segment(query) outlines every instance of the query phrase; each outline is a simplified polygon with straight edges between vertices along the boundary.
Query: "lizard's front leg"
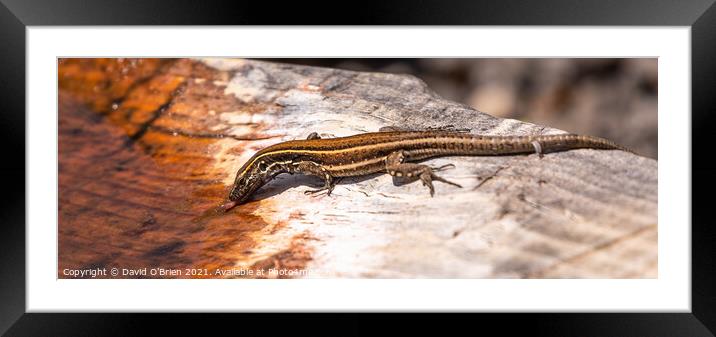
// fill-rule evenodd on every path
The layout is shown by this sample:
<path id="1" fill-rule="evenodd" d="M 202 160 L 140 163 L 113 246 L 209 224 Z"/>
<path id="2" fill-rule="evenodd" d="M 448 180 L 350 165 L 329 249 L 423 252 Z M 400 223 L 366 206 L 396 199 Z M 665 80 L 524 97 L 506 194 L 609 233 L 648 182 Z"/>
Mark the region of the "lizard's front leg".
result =
<path id="1" fill-rule="evenodd" d="M 392 176 L 411 179 L 415 179 L 419 178 L 423 183 L 423 185 L 429 188 L 432 197 L 434 194 L 434 188 L 432 182 L 433 180 L 442 182 L 456 186 L 461 188 L 462 186 L 447 180 L 435 174 L 434 172 L 442 170 L 448 167 L 454 167 L 454 165 L 450 164 L 435 168 L 425 165 L 410 163 L 404 163 L 405 155 L 403 151 L 397 151 L 390 154 L 386 159 L 386 163 L 385 170 Z"/>
<path id="2" fill-rule="evenodd" d="M 330 195 L 334 188 L 337 182 L 331 174 L 323 167 L 315 162 L 306 161 L 298 164 L 295 171 L 303 174 L 316 176 L 324 180 L 324 186 L 318 189 L 314 190 L 308 190 L 303 193 L 307 194 L 314 194 L 323 191 L 327 191 L 326 194 Z"/>

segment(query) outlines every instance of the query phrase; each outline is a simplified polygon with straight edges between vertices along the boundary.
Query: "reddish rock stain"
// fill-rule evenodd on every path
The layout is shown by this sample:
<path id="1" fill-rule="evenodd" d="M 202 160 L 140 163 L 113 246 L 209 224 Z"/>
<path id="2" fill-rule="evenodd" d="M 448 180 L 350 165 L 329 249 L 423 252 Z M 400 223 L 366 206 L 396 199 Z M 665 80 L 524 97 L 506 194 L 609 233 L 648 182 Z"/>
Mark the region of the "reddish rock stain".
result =
<path id="1" fill-rule="evenodd" d="M 233 267 L 248 256 L 257 243 L 251 238 L 269 224 L 253 213 L 259 207 L 271 207 L 270 201 L 250 202 L 227 212 L 216 210 L 223 201 L 229 187 L 222 184 L 224 172 L 218 172 L 212 167 L 216 160 L 209 154 L 209 146 L 220 138 L 210 136 L 210 127 L 218 122 L 208 111 L 260 111 L 261 107 L 249 106 L 234 99 L 212 84 L 213 80 L 225 80 L 227 75 L 190 60 L 156 59 L 62 59 L 59 64 L 59 137 L 58 278 L 73 278 L 62 273 L 64 269 L 114 268 L 132 270 L 157 268 L 182 270 L 182 275 L 118 275 L 129 278 L 215 278 L 214 270 Z M 300 255 L 300 243 L 293 243 L 288 250 Z M 288 261 L 300 261 L 306 258 L 289 259 L 282 251 L 277 258 Z M 207 270 L 209 274 L 196 274 L 186 270 Z M 238 142 L 233 152 L 242 152 Z M 272 228 L 279 229 L 284 225 L 278 224 Z M 200 77 L 207 81 L 192 81 Z"/>

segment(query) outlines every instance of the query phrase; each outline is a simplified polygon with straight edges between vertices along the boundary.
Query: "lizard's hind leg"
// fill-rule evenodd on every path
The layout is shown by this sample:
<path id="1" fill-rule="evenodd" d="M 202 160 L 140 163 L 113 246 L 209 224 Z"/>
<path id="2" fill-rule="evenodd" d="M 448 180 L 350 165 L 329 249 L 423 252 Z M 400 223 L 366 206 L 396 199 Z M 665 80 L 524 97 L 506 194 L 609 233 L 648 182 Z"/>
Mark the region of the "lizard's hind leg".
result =
<path id="1" fill-rule="evenodd" d="M 432 183 L 433 180 L 443 182 L 460 188 L 463 186 L 447 180 L 433 173 L 451 167 L 455 165 L 449 164 L 436 168 L 425 165 L 410 163 L 404 163 L 405 157 L 403 151 L 397 151 L 390 154 L 386 159 L 386 171 L 392 176 L 414 180 L 419 179 L 422 181 L 423 185 L 429 188 L 431 196 L 434 196 L 434 187 Z"/>

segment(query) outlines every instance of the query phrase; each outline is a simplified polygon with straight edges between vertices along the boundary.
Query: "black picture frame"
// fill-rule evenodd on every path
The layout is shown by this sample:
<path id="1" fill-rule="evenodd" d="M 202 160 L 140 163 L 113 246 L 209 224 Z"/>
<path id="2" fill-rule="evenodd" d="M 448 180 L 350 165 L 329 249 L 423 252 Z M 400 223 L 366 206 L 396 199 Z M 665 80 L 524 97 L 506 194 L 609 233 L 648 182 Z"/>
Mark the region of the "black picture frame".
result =
<path id="1" fill-rule="evenodd" d="M 0 36 L 4 52 L 0 58 L 0 127 L 1 169 L 3 184 L 0 220 L 0 331 L 8 335 L 69 336 L 133 335 L 146 333 L 150 329 L 163 332 L 178 329 L 183 332 L 199 332 L 205 335 L 217 328 L 244 326 L 270 330 L 276 333 L 320 325 L 315 314 L 242 314 L 151 314 L 25 313 L 25 226 L 26 214 L 25 185 L 25 92 L 26 26 L 67 25 L 170 25 L 303 24 L 504 25 L 606 25 L 691 26 L 692 130 L 691 168 L 692 190 L 692 311 L 688 313 L 541 313 L 467 314 L 408 317 L 400 315 L 387 318 L 373 314 L 328 314 L 332 324 L 341 329 L 340 335 L 352 335 L 369 330 L 372 322 L 398 324 L 390 332 L 406 334 L 411 330 L 444 332 L 458 324 L 467 323 L 477 333 L 496 327 L 500 333 L 526 332 L 531 334 L 597 336 L 712 336 L 716 328 L 716 257 L 712 242 L 716 241 L 716 228 L 707 211 L 710 201 L 708 197 L 716 186 L 713 177 L 716 166 L 709 161 L 714 143 L 711 128 L 716 105 L 716 8 L 713 0 L 683 1 L 655 0 L 582 0 L 461 2 L 427 1 L 396 3 L 363 1 L 339 6 L 329 2 L 239 2 L 146 1 L 142 2 L 100 1 L 0 0 Z M 438 326 L 431 325 L 435 318 L 443 320 Z"/>

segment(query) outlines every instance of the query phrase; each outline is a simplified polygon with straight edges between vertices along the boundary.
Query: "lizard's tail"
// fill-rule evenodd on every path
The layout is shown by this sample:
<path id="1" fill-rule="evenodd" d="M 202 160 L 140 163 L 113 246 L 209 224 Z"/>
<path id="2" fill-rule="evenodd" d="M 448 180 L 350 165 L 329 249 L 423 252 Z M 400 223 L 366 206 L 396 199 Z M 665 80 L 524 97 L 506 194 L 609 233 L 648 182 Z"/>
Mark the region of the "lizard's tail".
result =
<path id="1" fill-rule="evenodd" d="M 558 134 L 555 135 L 526 136 L 535 147 L 537 152 L 545 153 L 584 148 L 613 150 L 620 150 L 636 154 L 634 151 L 609 140 L 597 137 L 573 134 Z"/>
<path id="2" fill-rule="evenodd" d="M 591 149 L 620 150 L 632 153 L 636 153 L 612 141 L 596 137 L 573 134 L 539 135 L 513 136 L 489 136 L 460 133 L 435 133 L 428 144 L 422 143 L 423 134 L 415 134 L 416 140 L 410 139 L 405 141 L 404 150 L 408 151 L 412 160 L 419 160 L 436 156 L 447 155 L 507 155 L 537 153 L 539 154 L 566 151 L 576 149 Z"/>

